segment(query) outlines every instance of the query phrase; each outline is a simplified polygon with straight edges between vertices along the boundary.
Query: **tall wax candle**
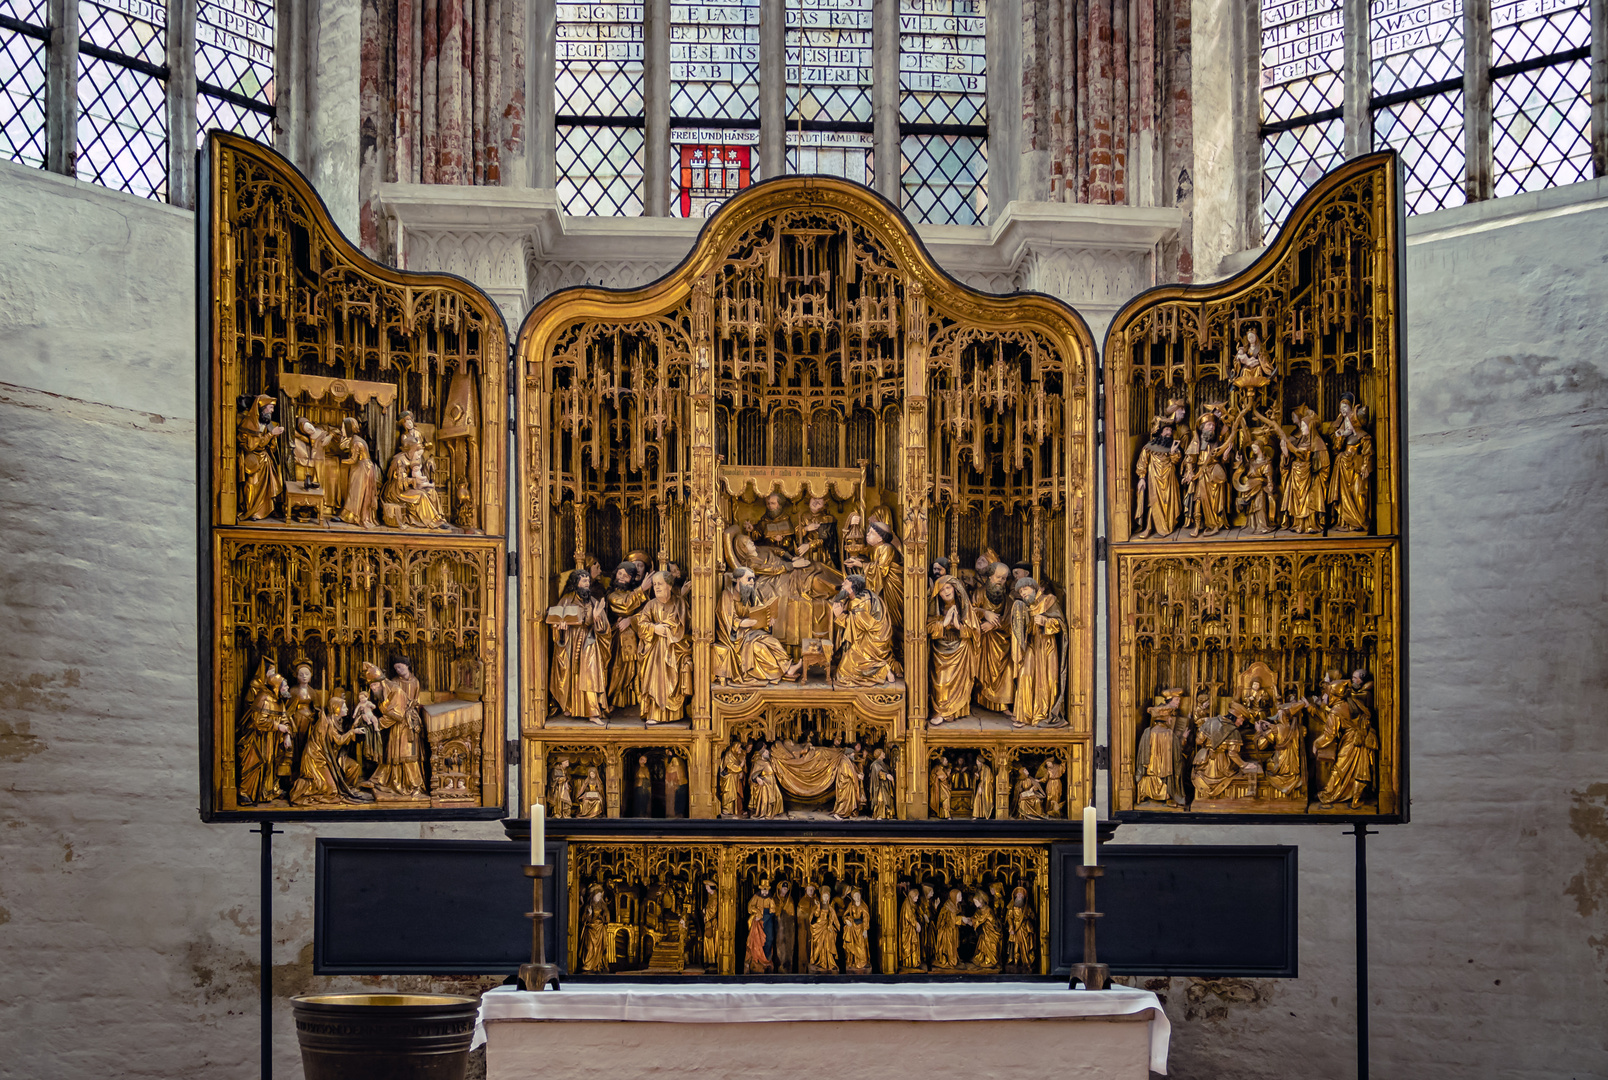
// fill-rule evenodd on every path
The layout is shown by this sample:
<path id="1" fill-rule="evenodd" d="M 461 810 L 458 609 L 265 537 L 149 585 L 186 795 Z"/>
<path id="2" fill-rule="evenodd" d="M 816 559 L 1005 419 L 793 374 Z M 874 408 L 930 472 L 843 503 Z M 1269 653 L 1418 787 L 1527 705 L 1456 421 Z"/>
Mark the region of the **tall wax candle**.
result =
<path id="1" fill-rule="evenodd" d="M 1092 805 L 1084 807 L 1082 828 L 1083 848 L 1083 864 L 1089 866 L 1097 865 L 1097 851 L 1096 808 Z"/>
<path id="2" fill-rule="evenodd" d="M 530 864 L 539 866 L 545 864 L 545 807 L 540 804 L 532 806 L 531 815 L 530 848 Z"/>

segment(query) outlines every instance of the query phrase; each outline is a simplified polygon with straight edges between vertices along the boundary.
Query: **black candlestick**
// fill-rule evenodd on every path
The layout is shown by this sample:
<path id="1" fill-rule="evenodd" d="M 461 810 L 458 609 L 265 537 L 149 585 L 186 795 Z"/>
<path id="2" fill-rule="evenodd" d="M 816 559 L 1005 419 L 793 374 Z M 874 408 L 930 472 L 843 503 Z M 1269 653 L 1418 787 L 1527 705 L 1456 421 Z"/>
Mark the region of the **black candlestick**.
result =
<path id="1" fill-rule="evenodd" d="M 1096 910 L 1096 888 L 1095 879 L 1103 875 L 1103 867 L 1096 865 L 1081 865 L 1077 867 L 1077 875 L 1085 879 L 1085 910 L 1078 916 L 1085 921 L 1084 963 L 1072 965 L 1069 989 L 1081 982 L 1084 988 L 1090 990 L 1105 990 L 1109 981 L 1109 969 L 1107 965 L 1096 962 L 1096 920 L 1102 917 L 1102 913 Z"/>
<path id="2" fill-rule="evenodd" d="M 532 957 L 530 963 L 521 965 L 518 976 L 520 983 L 525 990 L 545 991 L 550 983 L 554 990 L 561 989 L 558 965 L 547 962 L 545 955 L 545 924 L 552 915 L 544 910 L 544 879 L 552 876 L 552 867 L 548 865 L 527 865 L 523 866 L 525 875 L 533 879 L 533 910 L 526 913 L 526 917 L 532 920 Z"/>

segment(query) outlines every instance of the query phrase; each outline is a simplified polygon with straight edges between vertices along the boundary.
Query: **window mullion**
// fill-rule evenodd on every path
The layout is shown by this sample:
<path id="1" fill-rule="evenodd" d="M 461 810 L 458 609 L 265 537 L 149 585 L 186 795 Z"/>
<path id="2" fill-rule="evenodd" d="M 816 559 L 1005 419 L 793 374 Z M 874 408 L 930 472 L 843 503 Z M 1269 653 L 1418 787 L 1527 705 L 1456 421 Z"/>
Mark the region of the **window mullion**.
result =
<path id="1" fill-rule="evenodd" d="M 534 0 L 528 31 L 531 59 L 527 85 L 531 117 L 529 155 L 531 170 L 530 185 L 537 188 L 555 188 L 557 184 L 556 163 L 556 0 Z"/>
<path id="2" fill-rule="evenodd" d="M 759 97 L 760 132 L 759 155 L 759 169 L 761 177 L 772 178 L 786 173 L 786 150 L 785 145 L 788 105 L 785 46 L 786 36 L 786 0 L 760 0 L 759 28 L 760 44 Z"/>
<path id="3" fill-rule="evenodd" d="M 898 0 L 873 0 L 872 31 L 872 68 L 873 173 L 875 190 L 898 205 L 901 201 L 901 156 L 899 122 L 900 66 L 900 45 Z"/>
<path id="4" fill-rule="evenodd" d="M 79 25 L 77 0 L 50 0 L 48 7 L 50 34 L 46 57 L 46 170 L 70 176 L 75 176 L 78 108 L 77 98 Z"/>
<path id="5" fill-rule="evenodd" d="M 1591 0 L 1591 74 L 1590 78 L 1592 150 L 1595 177 L 1608 176 L 1608 0 Z"/>
<path id="6" fill-rule="evenodd" d="M 670 0 L 646 0 L 644 7 L 644 138 L 643 147 L 644 215 L 661 217 L 669 214 L 670 167 L 670 25 L 671 19 Z"/>
<path id="7" fill-rule="evenodd" d="M 1489 0 L 1466 0 L 1463 6 L 1464 32 L 1464 67 L 1463 86 L 1464 98 L 1465 198 L 1468 203 L 1492 198 L 1494 170 L 1492 147 L 1492 101 L 1490 72 L 1492 44 L 1492 26 Z"/>
<path id="8" fill-rule="evenodd" d="M 1343 92 L 1344 154 L 1349 159 L 1371 152 L 1373 148 L 1371 101 L 1371 68 L 1369 16 L 1369 0 L 1345 0 L 1344 17 L 1344 88 Z"/>
<path id="9" fill-rule="evenodd" d="M 166 0 L 167 22 L 167 64 L 169 72 L 165 93 L 168 128 L 168 197 L 171 204 L 193 209 L 196 201 L 197 89 L 195 59 L 198 0 Z"/>

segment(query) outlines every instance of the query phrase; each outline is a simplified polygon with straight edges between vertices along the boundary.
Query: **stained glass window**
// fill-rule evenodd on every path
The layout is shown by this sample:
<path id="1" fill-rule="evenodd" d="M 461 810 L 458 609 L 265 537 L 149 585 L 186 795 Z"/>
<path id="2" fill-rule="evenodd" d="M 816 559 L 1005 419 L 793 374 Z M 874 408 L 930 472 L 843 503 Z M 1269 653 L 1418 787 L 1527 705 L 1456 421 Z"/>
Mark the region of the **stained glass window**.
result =
<path id="1" fill-rule="evenodd" d="M 78 7 L 80 46 L 78 68 L 77 177 L 144 197 L 165 198 L 167 193 L 166 54 L 166 4 L 149 0 L 80 0 Z"/>
<path id="2" fill-rule="evenodd" d="M 1343 95 L 1344 16 L 1341 0 L 1261 0 L 1260 91 L 1262 114 L 1263 203 L 1264 226 L 1269 234 L 1281 224 L 1296 201 L 1321 176 L 1344 160 L 1342 107 Z"/>
<path id="3" fill-rule="evenodd" d="M 15 24 L 0 31 L 0 158 L 35 167 L 43 167 L 46 153 L 45 108 L 46 50 L 48 36 L 46 0 L 0 0 L 0 13 Z"/>
<path id="4" fill-rule="evenodd" d="M 1405 173 L 1406 204 L 1409 213 L 1422 213 L 1464 203 L 1463 13 L 1461 0 L 1376 0 L 1370 6 L 1370 41 L 1374 142 L 1377 148 L 1393 147 L 1400 153 Z"/>
<path id="5" fill-rule="evenodd" d="M 900 62 L 901 179 L 904 210 L 918 221 L 942 224 L 977 225 L 987 220 L 986 0 L 899 0 Z"/>
<path id="6" fill-rule="evenodd" d="M 1590 141 L 1590 5 L 1574 0 L 1499 0 L 1492 5 L 1492 86 L 1494 194 L 1500 196 L 1591 179 L 1593 172 Z"/>
<path id="7" fill-rule="evenodd" d="M 757 179 L 759 34 L 759 0 L 725 0 L 721 2 L 692 4 L 672 3 L 670 34 L 671 98 L 672 216 L 705 217 L 734 193 Z"/>
<path id="8" fill-rule="evenodd" d="M 274 0 L 198 0 L 196 67 L 198 86 L 197 119 L 200 136 L 215 128 L 232 131 L 262 141 L 271 141 L 274 94 L 273 48 L 275 29 Z"/>
<path id="9" fill-rule="evenodd" d="M 556 72 L 557 170 L 559 195 L 567 211 L 574 214 L 637 215 L 643 209 L 643 6 L 639 4 L 594 4 L 558 3 L 556 27 Z"/>
<path id="10" fill-rule="evenodd" d="M 831 174 L 868 184 L 872 182 L 872 0 L 786 0 L 785 76 L 788 86 L 787 171 Z"/>

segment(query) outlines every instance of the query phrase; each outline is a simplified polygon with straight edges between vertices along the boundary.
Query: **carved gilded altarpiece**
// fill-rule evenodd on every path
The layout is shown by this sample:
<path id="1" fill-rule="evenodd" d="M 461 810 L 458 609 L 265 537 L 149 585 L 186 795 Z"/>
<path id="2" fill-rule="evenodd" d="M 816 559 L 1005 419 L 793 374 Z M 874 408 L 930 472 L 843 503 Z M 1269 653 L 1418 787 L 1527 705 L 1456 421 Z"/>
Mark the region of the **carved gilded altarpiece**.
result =
<path id="1" fill-rule="evenodd" d="M 1349 162 L 1312 187 L 1266 252 L 1247 270 L 1213 286 L 1166 286 L 1136 297 L 1112 322 L 1105 350 L 1113 808 L 1119 815 L 1188 814 L 1405 819 L 1403 475 L 1398 181 L 1394 156 L 1381 153 Z"/>
<path id="2" fill-rule="evenodd" d="M 203 650 L 212 681 L 202 700 L 203 742 L 210 768 L 202 790 L 204 816 L 495 816 L 505 800 L 503 755 L 506 488 L 507 332 L 493 303 L 471 285 L 448 276 L 404 274 L 370 262 L 338 233 L 310 185 L 277 154 L 242 138 L 212 136 L 204 217 L 202 415 L 209 418 L 199 466 L 203 514 Z"/>

